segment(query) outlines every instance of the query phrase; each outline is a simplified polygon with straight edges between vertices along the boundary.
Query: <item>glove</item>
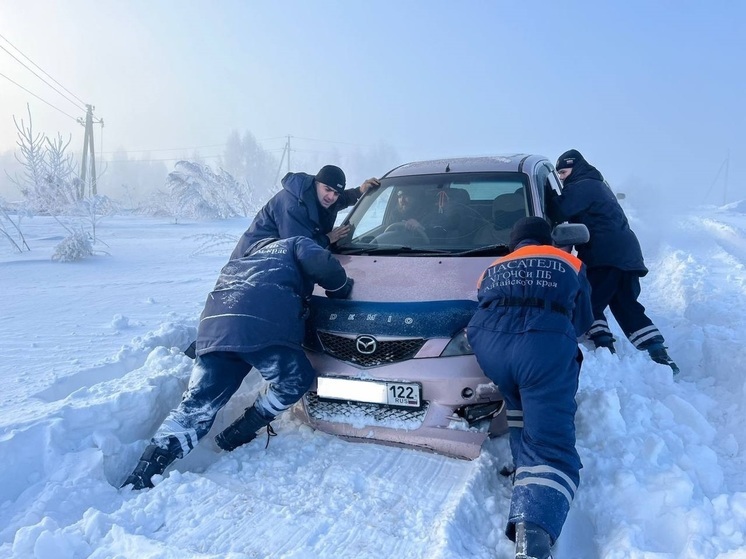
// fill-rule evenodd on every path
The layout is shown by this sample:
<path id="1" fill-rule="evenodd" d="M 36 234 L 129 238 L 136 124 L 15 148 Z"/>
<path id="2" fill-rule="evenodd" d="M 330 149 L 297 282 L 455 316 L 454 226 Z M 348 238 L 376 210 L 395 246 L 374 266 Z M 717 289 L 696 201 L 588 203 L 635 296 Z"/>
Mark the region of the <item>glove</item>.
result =
<path id="1" fill-rule="evenodd" d="M 347 299 L 350 295 L 354 284 L 354 280 L 349 276 L 344 286 L 338 290 L 332 291 L 325 291 L 326 296 L 330 298 L 341 299 Z"/>

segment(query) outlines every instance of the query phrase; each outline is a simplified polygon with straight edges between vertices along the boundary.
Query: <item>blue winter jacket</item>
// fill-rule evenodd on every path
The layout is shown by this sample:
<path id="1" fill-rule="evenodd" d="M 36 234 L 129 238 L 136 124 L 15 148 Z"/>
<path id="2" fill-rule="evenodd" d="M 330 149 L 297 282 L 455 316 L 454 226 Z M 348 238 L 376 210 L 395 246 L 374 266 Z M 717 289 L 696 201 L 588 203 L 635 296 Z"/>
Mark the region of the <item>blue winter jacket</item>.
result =
<path id="1" fill-rule="evenodd" d="M 273 345 L 280 345 L 300 348 L 303 339 L 307 302 L 316 283 L 328 291 L 327 295 L 345 297 L 349 295 L 348 280 L 345 270 L 332 254 L 307 237 L 295 237 L 272 241 L 242 258 L 231 260 L 224 266 L 212 292 L 208 295 L 198 328 L 196 347 L 197 356 L 216 351 L 237 352 L 249 352 Z"/>
<path id="2" fill-rule="evenodd" d="M 555 247 L 544 245 L 534 245 L 529 241 L 524 241 L 510 254 L 497 260 L 487 269 L 479 280 L 478 289 L 479 307 L 469 324 L 469 338 L 477 334 L 471 328 L 516 334 L 534 331 L 557 332 L 565 335 L 575 343 L 578 337 L 585 333 L 594 321 L 590 300 L 590 288 L 585 271 L 585 265 L 576 257 Z"/>
<path id="3" fill-rule="evenodd" d="M 578 162 L 564 182 L 562 192 L 554 201 L 562 219 L 574 223 L 584 223 L 590 232 L 590 242 L 576 247 L 579 257 L 589 268 L 607 266 L 638 273 L 641 277 L 647 274 L 639 241 L 630 227 L 623 210 L 612 191 L 604 181 L 600 172 L 582 159 Z"/>
<path id="4" fill-rule="evenodd" d="M 304 173 L 288 173 L 282 180 L 282 190 L 273 196 L 257 214 L 247 231 L 243 234 L 231 255 L 231 259 L 241 258 L 252 245 L 259 240 L 267 238 L 287 238 L 293 236 L 305 236 L 313 239 L 321 246 L 325 248 L 330 244 L 327 235 L 332 229 L 339 211 L 356 203 L 361 194 L 359 188 L 344 190 L 335 203 L 327 209 L 320 205 L 316 192 L 314 176 Z"/>

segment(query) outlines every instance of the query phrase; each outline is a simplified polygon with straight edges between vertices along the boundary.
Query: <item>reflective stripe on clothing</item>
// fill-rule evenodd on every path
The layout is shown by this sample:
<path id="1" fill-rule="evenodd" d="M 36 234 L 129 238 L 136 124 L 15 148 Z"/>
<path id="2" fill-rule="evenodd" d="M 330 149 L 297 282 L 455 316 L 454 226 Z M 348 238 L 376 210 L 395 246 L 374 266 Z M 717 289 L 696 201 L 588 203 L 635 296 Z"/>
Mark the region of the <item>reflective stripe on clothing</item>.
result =
<path id="1" fill-rule="evenodd" d="M 182 458 L 193 450 L 198 441 L 198 435 L 195 429 L 183 426 L 173 418 L 169 416 L 158 429 L 151 441 L 165 448 L 168 446 L 168 437 L 175 437 L 178 441 L 182 450 Z"/>
<path id="2" fill-rule="evenodd" d="M 629 335 L 629 339 L 637 349 L 639 349 L 652 339 L 658 336 L 662 337 L 662 335 L 655 325 L 651 325 L 636 331 Z"/>
<path id="3" fill-rule="evenodd" d="M 524 424 L 523 417 L 523 410 L 514 410 L 508 409 L 506 411 L 507 421 L 508 427 L 519 428 L 523 428 Z"/>
<path id="4" fill-rule="evenodd" d="M 611 336 L 612 334 L 609 328 L 608 324 L 606 320 L 595 320 L 592 324 L 590 328 L 587 333 L 588 337 L 592 339 L 600 335 L 607 335 Z"/>
<path id="5" fill-rule="evenodd" d="M 577 485 L 562 471 L 547 465 L 538 465 L 536 466 L 520 467 L 516 469 L 515 481 L 514 485 L 520 485 L 527 486 L 532 484 L 545 486 L 560 492 L 566 499 L 569 505 L 572 501 L 577 490 Z"/>
<path id="6" fill-rule="evenodd" d="M 267 418 L 276 416 L 288 408 L 289 406 L 281 402 L 270 386 L 265 393 L 259 395 L 255 403 L 255 407 L 264 413 L 260 414 Z"/>

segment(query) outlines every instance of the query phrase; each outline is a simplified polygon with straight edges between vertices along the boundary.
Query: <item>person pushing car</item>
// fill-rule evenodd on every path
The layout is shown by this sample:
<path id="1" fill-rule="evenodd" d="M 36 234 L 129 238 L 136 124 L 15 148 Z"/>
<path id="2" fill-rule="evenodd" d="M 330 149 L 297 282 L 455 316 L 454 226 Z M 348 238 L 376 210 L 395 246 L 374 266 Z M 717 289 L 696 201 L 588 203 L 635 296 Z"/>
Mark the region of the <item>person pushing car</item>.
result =
<path id="1" fill-rule="evenodd" d="M 316 373 L 301 347 L 308 310 L 307 305 L 316 283 L 325 289 L 328 297 L 344 299 L 350 297 L 353 281 L 332 254 L 308 237 L 295 236 L 285 239 L 268 238 L 256 242 L 242 257 L 231 260 L 224 266 L 213 290 L 208 296 L 199 322 L 196 344 L 196 359 L 187 389 L 179 406 L 170 412 L 154 435 L 135 468 L 122 485 L 138 489 L 152 486 L 152 477 L 163 473 L 172 462 L 187 455 L 210 430 L 217 414 L 239 388 L 253 365 L 268 383 L 267 388 L 244 413 L 216 437 L 216 443 L 223 450 L 230 451 L 253 440 L 260 429 L 269 425 L 274 418 L 299 400 L 312 384 Z"/>
<path id="2" fill-rule="evenodd" d="M 551 226 L 541 217 L 525 217 L 512 227 L 509 244 L 511 253 L 497 260 L 483 273 L 478 283 L 478 308 L 467 327 L 467 337 L 482 370 L 499 388 L 505 399 L 511 451 L 516 469 L 506 534 L 516 545 L 516 559 L 551 559 L 551 547 L 559 536 L 579 482 L 580 459 L 575 447 L 575 400 L 582 357 L 577 340 L 593 322 L 589 285 L 583 263 L 573 255 L 552 246 Z"/>

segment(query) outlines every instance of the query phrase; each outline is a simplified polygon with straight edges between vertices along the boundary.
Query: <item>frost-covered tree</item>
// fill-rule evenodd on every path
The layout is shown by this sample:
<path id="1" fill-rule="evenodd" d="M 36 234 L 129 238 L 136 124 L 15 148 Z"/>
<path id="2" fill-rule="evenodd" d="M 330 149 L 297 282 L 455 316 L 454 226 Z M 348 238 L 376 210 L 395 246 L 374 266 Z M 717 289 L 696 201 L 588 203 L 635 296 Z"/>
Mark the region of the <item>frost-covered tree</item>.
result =
<path id="1" fill-rule="evenodd" d="M 94 245 L 98 242 L 97 235 L 97 227 L 101 220 L 117 213 L 118 205 L 106 196 L 96 195 L 78 201 L 74 206 L 76 215 L 87 224 L 90 234 L 91 240 Z"/>
<path id="2" fill-rule="evenodd" d="M 16 157 L 22 168 L 21 174 L 11 178 L 23 195 L 25 208 L 30 212 L 56 216 L 68 213 L 80 198 L 80 182 L 72 154 L 66 153 L 72 138 L 71 136 L 65 141 L 60 134 L 53 141 L 41 133 L 34 133 L 30 110 L 28 124 L 13 117 L 18 137 L 17 143 L 18 149 Z"/>
<path id="3" fill-rule="evenodd" d="M 27 125 L 21 118 L 20 123 L 13 115 L 13 120 L 16 128 L 18 137 L 17 141 L 18 151 L 15 156 L 22 169 L 20 176 L 9 177 L 16 184 L 24 198 L 34 198 L 37 191 L 44 189 L 45 181 L 45 149 L 46 137 L 40 133 L 34 133 L 31 115 L 29 107 L 29 120 Z"/>
<path id="4" fill-rule="evenodd" d="M 187 161 L 178 161 L 175 166 L 175 170 L 168 174 L 166 185 L 174 197 L 179 200 L 187 215 L 196 219 L 229 218 L 241 216 L 236 202 L 237 202 L 240 189 L 235 179 L 228 173 L 220 169 L 216 175 L 208 165 Z"/>
<path id="5" fill-rule="evenodd" d="M 56 247 L 51 259 L 61 262 L 70 262 L 83 259 L 93 255 L 93 244 L 90 235 L 85 231 L 81 229 L 75 229 L 61 242 Z"/>
<path id="6" fill-rule="evenodd" d="M 161 191 L 152 198 L 148 207 L 150 214 L 170 215 L 176 222 L 179 218 L 202 219 L 223 219 L 249 215 L 256 210 L 251 193 L 244 185 L 240 183 L 229 173 L 220 168 L 216 174 L 208 165 L 187 161 L 178 161 L 166 180 L 165 192 Z"/>
<path id="7" fill-rule="evenodd" d="M 22 212 L 52 216 L 67 232 L 67 236 L 57 248 L 53 259 L 61 261 L 77 260 L 93 253 L 93 246 L 96 242 L 97 227 L 101 219 L 112 214 L 115 206 L 106 196 L 98 196 L 86 199 L 73 157 L 67 150 L 72 140 L 71 135 L 66 141 L 59 133 L 55 139 L 50 139 L 40 133 L 34 133 L 30 110 L 28 124 L 21 120 L 14 119 L 18 135 L 16 160 L 21 164 L 22 172 L 12 179 L 23 195 Z"/>

